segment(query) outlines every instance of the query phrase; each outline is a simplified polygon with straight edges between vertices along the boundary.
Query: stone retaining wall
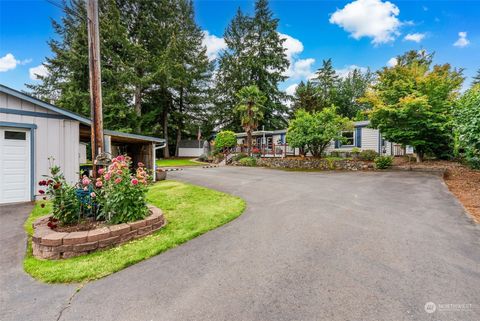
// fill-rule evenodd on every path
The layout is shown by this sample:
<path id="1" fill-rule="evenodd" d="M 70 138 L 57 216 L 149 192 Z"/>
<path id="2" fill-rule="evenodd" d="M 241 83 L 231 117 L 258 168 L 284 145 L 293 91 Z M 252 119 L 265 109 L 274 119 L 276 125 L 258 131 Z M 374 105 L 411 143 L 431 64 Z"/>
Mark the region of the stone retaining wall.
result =
<path id="1" fill-rule="evenodd" d="M 369 162 L 357 160 L 348 159 L 334 160 L 326 158 L 325 159 L 315 158 L 299 158 L 261 158 L 257 160 L 257 166 L 276 168 L 301 169 L 309 169 L 332 170 L 348 170 L 353 171 L 373 169 L 373 162 Z"/>
<path id="2" fill-rule="evenodd" d="M 45 216 L 36 220 L 33 224 L 34 232 L 32 239 L 33 255 L 38 258 L 47 259 L 53 259 L 68 258 L 86 254 L 92 252 L 117 246 L 133 239 L 137 239 L 153 233 L 165 226 L 166 221 L 161 210 L 153 206 L 149 206 L 151 214 L 142 220 L 128 223 L 119 224 L 88 231 L 72 232 L 68 233 L 62 232 L 56 232 L 47 226 L 50 216 Z"/>

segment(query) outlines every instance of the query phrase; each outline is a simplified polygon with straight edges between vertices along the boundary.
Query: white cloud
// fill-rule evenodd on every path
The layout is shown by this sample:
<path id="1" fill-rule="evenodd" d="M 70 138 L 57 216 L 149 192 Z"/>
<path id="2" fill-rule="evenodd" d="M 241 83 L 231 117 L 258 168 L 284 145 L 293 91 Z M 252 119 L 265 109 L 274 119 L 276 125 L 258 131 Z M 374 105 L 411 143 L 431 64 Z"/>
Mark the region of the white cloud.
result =
<path id="1" fill-rule="evenodd" d="M 459 32 L 458 34 L 459 38 L 457 40 L 453 45 L 457 47 L 465 47 L 469 45 L 470 43 L 470 42 L 467 38 L 467 32 Z"/>
<path id="2" fill-rule="evenodd" d="M 398 63 L 398 61 L 396 57 L 393 57 L 389 59 L 387 63 L 387 66 L 392 67 L 396 66 Z"/>
<path id="3" fill-rule="evenodd" d="M 426 35 L 423 33 L 415 33 L 411 34 L 407 34 L 404 38 L 404 40 L 411 41 L 419 43 L 420 42 L 424 39 Z"/>
<path id="4" fill-rule="evenodd" d="M 202 43 L 207 49 L 207 55 L 209 60 L 213 60 L 217 58 L 220 51 L 227 48 L 227 46 L 223 38 L 221 38 L 209 33 L 209 31 L 205 30 L 204 32 L 203 30 L 204 36 Z"/>
<path id="5" fill-rule="evenodd" d="M 299 54 L 304 50 L 304 47 L 301 41 L 297 39 L 285 34 L 279 33 L 280 38 L 285 39 L 283 45 L 286 50 L 285 51 L 287 58 L 290 62 Z"/>
<path id="6" fill-rule="evenodd" d="M 42 76 L 44 77 L 48 75 L 48 71 L 46 67 L 42 64 L 35 67 L 30 68 L 29 71 L 30 79 L 35 80 L 39 80 L 38 76 Z"/>
<path id="7" fill-rule="evenodd" d="M 285 89 L 285 92 L 289 95 L 294 95 L 295 91 L 298 86 L 298 84 L 293 84 L 289 86 Z"/>
<path id="8" fill-rule="evenodd" d="M 299 59 L 298 56 L 303 52 L 304 48 L 303 43 L 299 40 L 289 35 L 285 34 L 279 33 L 279 36 L 283 39 L 285 39 L 283 45 L 285 49 L 285 53 L 290 64 L 288 70 L 283 74 L 291 79 L 300 79 L 304 78 L 308 79 L 311 78 L 314 73 L 312 70 L 312 66 L 315 62 L 314 58 Z"/>
<path id="9" fill-rule="evenodd" d="M 338 9 L 330 17 L 329 22 L 338 25 L 351 34 L 354 39 L 359 39 L 363 37 L 368 37 L 372 38 L 372 43 L 376 45 L 393 41 L 399 34 L 399 29 L 402 24 L 397 17 L 400 11 L 396 5 L 388 1 L 384 2 L 380 0 L 356 0 L 346 5 L 343 9 Z"/>
<path id="10" fill-rule="evenodd" d="M 302 78 L 309 79 L 314 75 L 314 71 L 312 70 L 312 66 L 315 62 L 315 59 L 311 58 L 306 58 L 308 59 L 299 59 L 291 63 L 289 68 L 284 75 L 292 79 L 300 79 Z"/>
<path id="11" fill-rule="evenodd" d="M 17 64 L 19 63 L 11 53 L 7 53 L 6 55 L 0 58 L 0 72 L 5 72 L 12 69 L 16 68 Z"/>
<path id="12" fill-rule="evenodd" d="M 0 72 L 5 72 L 9 70 L 15 69 L 17 65 L 24 65 L 29 63 L 33 60 L 31 59 L 26 59 L 22 61 L 16 59 L 13 54 L 9 53 L 6 54 L 6 55 L 0 58 Z"/>
<path id="13" fill-rule="evenodd" d="M 341 69 L 335 70 L 336 74 L 341 78 L 345 78 L 352 72 L 356 69 L 360 70 L 363 73 L 367 71 L 368 69 L 368 68 L 355 65 L 348 65 L 350 66 L 345 66 L 345 67 Z"/>

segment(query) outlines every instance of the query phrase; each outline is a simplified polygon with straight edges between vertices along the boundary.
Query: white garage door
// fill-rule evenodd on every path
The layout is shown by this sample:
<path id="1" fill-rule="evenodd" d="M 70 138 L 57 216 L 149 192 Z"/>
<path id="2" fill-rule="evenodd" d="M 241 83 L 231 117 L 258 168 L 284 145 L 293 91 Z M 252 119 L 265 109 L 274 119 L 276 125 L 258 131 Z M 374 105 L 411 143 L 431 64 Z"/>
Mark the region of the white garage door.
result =
<path id="1" fill-rule="evenodd" d="M 30 199 L 30 140 L 30 131 L 26 129 L 9 128 L 5 127 L 0 127 L 0 203 L 8 203 L 29 201 Z"/>

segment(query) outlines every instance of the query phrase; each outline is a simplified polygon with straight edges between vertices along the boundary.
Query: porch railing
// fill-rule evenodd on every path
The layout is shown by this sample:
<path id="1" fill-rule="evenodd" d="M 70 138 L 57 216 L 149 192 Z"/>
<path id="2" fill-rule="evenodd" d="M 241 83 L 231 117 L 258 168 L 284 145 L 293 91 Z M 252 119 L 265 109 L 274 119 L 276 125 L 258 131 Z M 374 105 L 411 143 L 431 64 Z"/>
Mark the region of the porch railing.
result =
<path id="1" fill-rule="evenodd" d="M 268 144 L 252 145 L 252 153 L 258 155 L 262 157 L 280 157 L 293 156 L 298 155 L 298 151 L 294 148 L 285 143 L 286 144 Z M 246 145 L 241 144 L 236 146 L 235 151 L 237 153 L 247 153 L 248 149 Z"/>

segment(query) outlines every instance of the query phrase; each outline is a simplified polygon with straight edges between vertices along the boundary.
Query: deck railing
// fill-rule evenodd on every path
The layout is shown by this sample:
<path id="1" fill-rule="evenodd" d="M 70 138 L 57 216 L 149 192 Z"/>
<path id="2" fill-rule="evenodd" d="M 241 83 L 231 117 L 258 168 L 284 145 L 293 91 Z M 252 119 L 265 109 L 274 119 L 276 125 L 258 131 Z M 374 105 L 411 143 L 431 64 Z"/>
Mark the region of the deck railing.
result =
<path id="1" fill-rule="evenodd" d="M 284 144 L 270 144 L 252 145 L 252 153 L 258 155 L 262 157 L 280 157 L 293 156 L 298 155 L 298 150 L 296 154 L 295 148 L 291 147 L 286 143 Z M 240 144 L 235 149 L 235 153 L 247 153 L 247 145 Z"/>

